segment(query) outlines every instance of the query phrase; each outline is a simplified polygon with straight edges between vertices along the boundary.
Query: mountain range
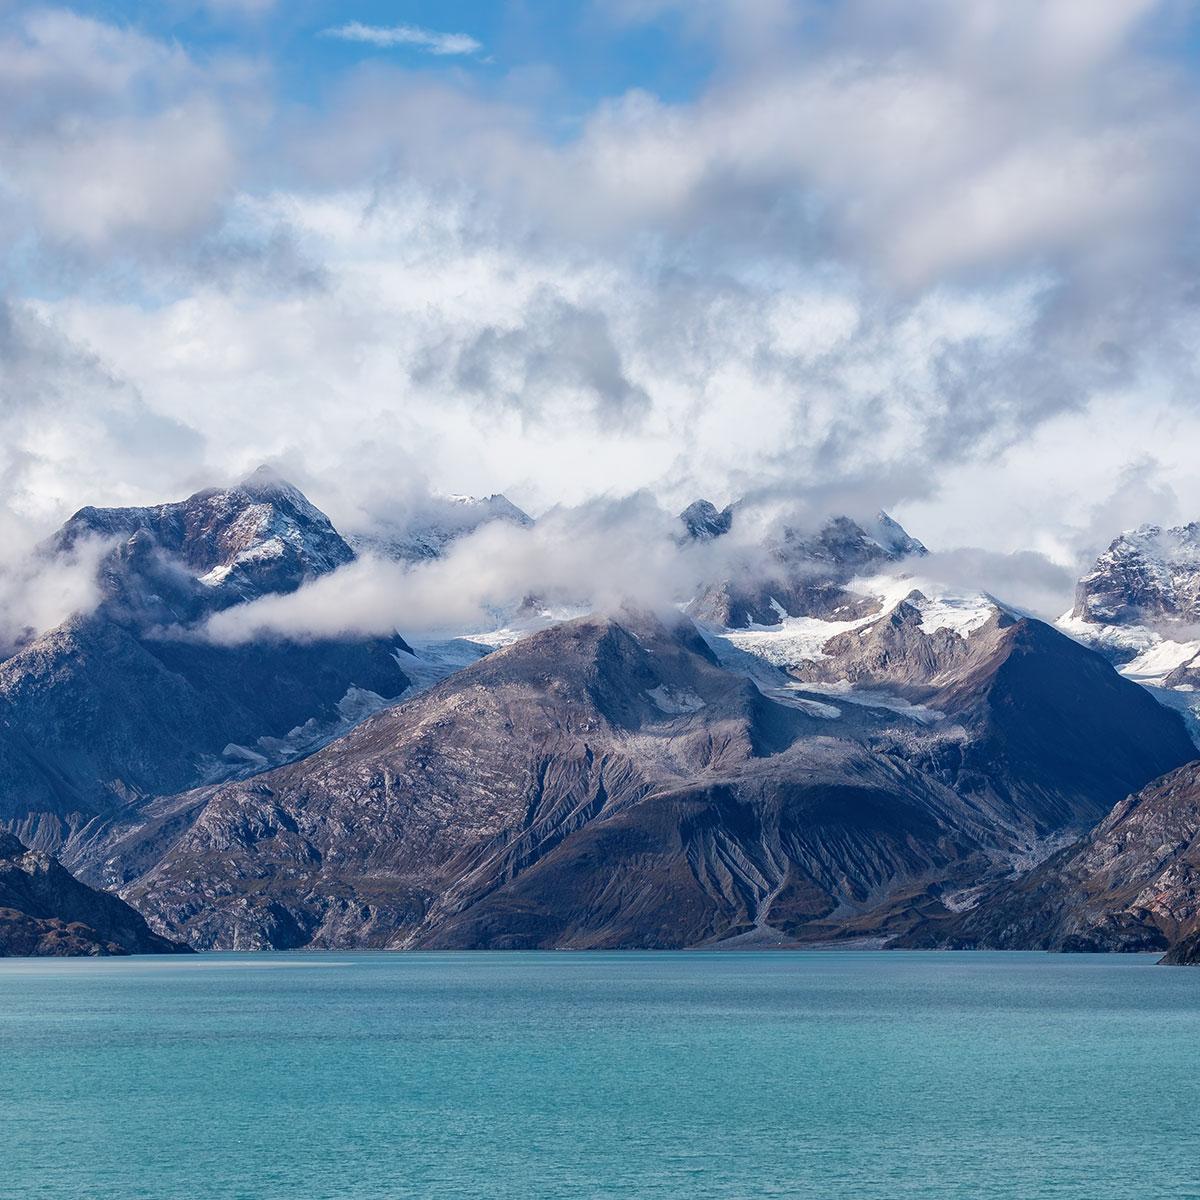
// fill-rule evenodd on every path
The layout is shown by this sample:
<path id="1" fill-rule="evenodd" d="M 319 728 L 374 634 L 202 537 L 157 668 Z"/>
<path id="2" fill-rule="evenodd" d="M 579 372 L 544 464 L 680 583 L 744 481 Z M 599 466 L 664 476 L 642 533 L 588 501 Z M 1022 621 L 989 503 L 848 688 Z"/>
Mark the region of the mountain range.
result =
<path id="1" fill-rule="evenodd" d="M 0 819 L 8 861 L 37 859 L 78 887 L 55 912 L 26 898 L 28 931 L 0 944 L 48 952 L 206 948 L 560 948 L 868 944 L 1168 950 L 1178 962 L 1193 956 L 1200 923 L 1191 873 L 1199 808 L 1185 676 L 1143 687 L 1121 638 L 1179 645 L 1192 612 L 1185 529 L 1127 535 L 1082 579 L 1075 609 L 1055 628 L 985 595 L 942 588 L 923 576 L 926 548 L 889 517 L 833 517 L 813 528 L 779 526 L 759 548 L 756 569 L 708 581 L 686 605 L 632 607 L 559 621 L 514 639 L 482 636 L 459 656 L 425 654 L 401 635 L 217 644 L 203 632 L 213 613 L 301 588 L 368 553 L 419 566 L 490 520 L 527 528 L 531 519 L 502 497 L 445 499 L 370 537 L 345 538 L 296 488 L 264 469 L 236 485 L 150 508 L 81 509 L 39 551 L 49 558 L 100 545 L 99 604 L 26 642 L 0 665 Z M 711 543 L 737 534 L 741 508 L 697 501 L 681 513 L 678 541 Z M 142 914 L 149 938 L 98 929 L 90 895 Z M 93 930 L 69 938 L 41 921 Z"/>

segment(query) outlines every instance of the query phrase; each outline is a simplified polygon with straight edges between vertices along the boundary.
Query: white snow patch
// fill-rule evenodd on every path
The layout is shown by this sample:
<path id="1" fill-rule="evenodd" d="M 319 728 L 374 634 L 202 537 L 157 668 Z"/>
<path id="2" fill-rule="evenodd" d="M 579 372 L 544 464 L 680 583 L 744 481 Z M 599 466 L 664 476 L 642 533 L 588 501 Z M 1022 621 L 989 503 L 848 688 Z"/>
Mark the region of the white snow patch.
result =
<path id="1" fill-rule="evenodd" d="M 867 707 L 888 709 L 923 724 L 931 724 L 943 720 L 946 714 L 923 705 L 915 704 L 899 696 L 874 689 L 858 688 L 845 679 L 834 683 L 817 683 L 809 682 L 799 685 L 805 690 L 836 697 L 846 702 Z"/>
<path id="2" fill-rule="evenodd" d="M 664 684 L 652 689 L 647 690 L 647 694 L 657 707 L 665 713 L 675 715 L 692 713 L 706 706 L 706 702 L 692 690 L 672 688 Z"/>
<path id="3" fill-rule="evenodd" d="M 587 606 L 544 608 L 535 613 L 526 615 L 490 630 L 467 633 L 459 639 L 494 649 L 507 647 L 533 634 L 562 623 L 588 615 L 595 610 Z"/>
<path id="4" fill-rule="evenodd" d="M 965 638 L 986 624 L 989 619 L 1004 609 L 993 597 L 984 593 L 964 591 L 945 587 L 934 580 L 911 574 L 901 576 L 879 575 L 854 579 L 849 586 L 850 590 L 875 598 L 881 603 L 883 611 L 878 619 L 894 611 L 900 603 L 907 601 L 921 614 L 921 628 L 928 635 L 945 628 Z M 914 591 L 920 593 L 920 597 L 909 599 Z"/>
<path id="5" fill-rule="evenodd" d="M 209 587 L 216 587 L 220 585 L 233 569 L 231 564 L 221 564 L 204 574 L 198 577 L 198 582 Z"/>
<path id="6" fill-rule="evenodd" d="M 827 658 L 823 648 L 828 641 L 839 634 L 866 626 L 879 619 L 879 613 L 849 622 L 828 621 L 813 617 L 789 617 L 776 626 L 752 626 L 747 629 L 728 629 L 716 634 L 736 648 L 752 654 L 775 666 L 786 667 Z"/>
<path id="7" fill-rule="evenodd" d="M 950 630 L 965 639 L 984 625 L 998 610 L 996 604 L 983 594 L 956 594 L 944 593 L 934 597 L 911 601 L 921 614 L 921 628 L 927 634 L 943 629 Z"/>
<path id="8" fill-rule="evenodd" d="M 1159 682 L 1178 667 L 1191 662 L 1200 652 L 1200 641 L 1177 642 L 1163 639 L 1142 652 L 1137 657 L 1118 668 L 1122 674 L 1138 682 Z"/>
<path id="9" fill-rule="evenodd" d="M 810 616 L 788 617 L 775 601 L 770 602 L 784 617 L 778 625 L 752 625 L 745 629 L 723 629 L 715 634 L 737 649 L 756 655 L 772 665 L 785 668 L 828 659 L 823 647 L 835 636 L 850 631 L 864 629 L 884 619 L 906 600 L 921 613 L 921 629 L 928 635 L 944 628 L 966 638 L 982 627 L 1001 609 L 995 600 L 982 593 L 956 592 L 938 588 L 909 577 L 876 576 L 853 581 L 849 587 L 857 593 L 880 601 L 881 611 L 851 621 L 832 621 Z M 923 593 L 921 598 L 908 600 L 914 589 Z"/>
<path id="10" fill-rule="evenodd" d="M 1055 622 L 1055 627 L 1068 636 L 1092 648 L 1116 651 L 1136 657 L 1158 645 L 1164 640 L 1161 634 L 1145 626 L 1114 626 L 1095 623 L 1073 616 L 1069 611 Z"/>
<path id="11" fill-rule="evenodd" d="M 1067 612 L 1055 624 L 1060 631 L 1094 649 L 1120 652 L 1131 656 L 1127 661 L 1119 664 L 1116 669 L 1127 678 L 1145 685 L 1157 685 L 1177 667 L 1190 663 L 1200 655 L 1200 640 L 1174 640 L 1147 626 L 1108 626 L 1086 621 Z"/>

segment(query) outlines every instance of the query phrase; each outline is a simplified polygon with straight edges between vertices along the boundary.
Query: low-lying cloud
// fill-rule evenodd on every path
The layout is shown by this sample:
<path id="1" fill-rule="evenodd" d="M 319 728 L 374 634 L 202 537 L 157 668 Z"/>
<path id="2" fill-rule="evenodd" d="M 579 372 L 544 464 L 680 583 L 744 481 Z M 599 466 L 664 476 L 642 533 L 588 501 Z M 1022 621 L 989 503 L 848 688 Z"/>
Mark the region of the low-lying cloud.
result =
<path id="1" fill-rule="evenodd" d="M 70 552 L 50 556 L 33 547 L 20 544 L 27 528 L 0 514 L 0 541 L 5 547 L 4 559 L 0 563 L 0 661 L 37 636 L 61 624 L 72 616 L 92 611 L 102 598 L 98 578 L 99 564 L 111 546 L 102 539 L 81 539 Z"/>
<path id="2" fill-rule="evenodd" d="M 731 534 L 709 540 L 683 539 L 679 520 L 646 492 L 552 511 L 528 528 L 497 520 L 452 543 L 442 557 L 411 565 L 370 554 L 289 594 L 267 597 L 214 614 L 203 634 L 219 643 L 236 644 L 266 637 L 306 640 L 356 636 L 451 637 L 529 621 L 545 610 L 558 617 L 584 611 L 617 612 L 628 606 L 664 612 L 681 608 L 709 586 L 731 580 L 743 585 L 780 580 L 785 572 L 769 550 L 784 526 L 812 530 L 816 523 L 775 501 L 740 504 Z M 897 564 L 896 575 L 914 577 L 914 586 L 985 592 L 1022 609 L 1053 620 L 1067 606 L 1075 575 L 1038 554 L 1001 555 L 961 549 Z M 804 572 L 803 564 L 792 564 L 787 571 Z M 813 573 L 824 576 L 827 569 L 814 564 Z"/>

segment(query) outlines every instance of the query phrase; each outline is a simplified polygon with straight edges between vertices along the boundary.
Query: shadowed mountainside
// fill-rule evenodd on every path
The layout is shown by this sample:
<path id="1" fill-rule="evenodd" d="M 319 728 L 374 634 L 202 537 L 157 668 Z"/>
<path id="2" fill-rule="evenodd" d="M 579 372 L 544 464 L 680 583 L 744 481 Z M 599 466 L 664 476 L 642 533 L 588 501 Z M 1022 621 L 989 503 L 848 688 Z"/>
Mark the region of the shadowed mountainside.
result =
<path id="1" fill-rule="evenodd" d="M 135 910 L 113 895 L 84 886 L 50 856 L 27 848 L 11 835 L 0 832 L 0 956 L 47 956 L 112 955 L 186 952 L 187 948 L 154 934 Z"/>

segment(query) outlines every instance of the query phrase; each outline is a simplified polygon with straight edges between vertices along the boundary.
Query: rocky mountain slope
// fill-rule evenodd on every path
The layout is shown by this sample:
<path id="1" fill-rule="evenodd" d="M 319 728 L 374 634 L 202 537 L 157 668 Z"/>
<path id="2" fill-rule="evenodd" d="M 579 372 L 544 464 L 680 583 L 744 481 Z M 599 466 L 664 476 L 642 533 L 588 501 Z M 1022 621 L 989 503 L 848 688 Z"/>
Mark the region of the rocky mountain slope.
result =
<path id="1" fill-rule="evenodd" d="M 10 834 L 0 833 L 0 956 L 46 956 L 113 955 L 187 952 L 185 947 L 154 934 L 135 910 L 114 895 L 90 889 L 71 876 L 53 857 L 27 848 Z"/>
<path id="2" fill-rule="evenodd" d="M 901 579 L 857 598 L 859 616 L 782 618 L 776 626 L 746 630 L 705 627 L 706 636 L 723 663 L 753 673 L 761 662 L 837 706 L 872 705 L 912 717 L 927 731 L 919 753 L 937 758 L 940 775 L 1002 809 L 1016 799 L 1042 829 L 1096 822 L 1119 799 L 1155 775 L 1158 764 L 1180 765 L 1196 754 L 1182 724 L 1140 688 L 1120 678 L 1105 660 L 1042 622 L 1014 613 L 987 597 L 944 593 L 930 598 Z"/>
<path id="3" fill-rule="evenodd" d="M 797 686 L 769 696 L 747 675 L 722 665 L 693 627 L 628 615 L 561 624 L 478 661 L 429 691 L 378 715 L 308 759 L 248 780 L 155 802 L 133 829 L 116 826 L 93 849 L 85 877 L 116 887 L 160 928 L 202 947 L 325 946 L 681 946 L 756 937 L 799 942 L 854 935 L 885 936 L 908 929 L 942 889 L 974 885 L 1051 835 L 1112 803 L 1115 770 L 1140 783 L 1191 753 L 1179 721 L 1098 659 L 1047 628 L 1010 633 L 1004 654 L 981 670 L 963 708 L 980 704 L 993 721 L 926 720 L 866 704 L 832 705 Z M 1052 724 L 1032 748 L 1022 744 L 1041 719 L 1055 721 L 1055 709 L 1012 714 L 1012 692 L 1044 652 L 1043 638 L 1065 656 L 1066 692 L 1099 701 L 1110 712 L 1094 725 L 1078 703 L 1069 714 L 1083 723 L 1067 736 Z M 1005 766 L 993 780 L 979 769 L 993 758 Z M 1077 785 L 1082 755 L 1092 773 Z"/>
<path id="4" fill-rule="evenodd" d="M 935 913 L 903 940 L 908 945 L 1094 951 L 1162 950 L 1175 945 L 1172 962 L 1194 959 L 1200 935 L 1200 762 L 1192 762 L 1156 780 L 1120 802 L 1088 836 L 1068 846 L 1031 871 L 983 889 L 963 911 Z"/>
<path id="5" fill-rule="evenodd" d="M 0 824 L 37 847 L 60 851 L 71 862 L 91 823 L 135 800 L 194 785 L 202 780 L 264 767 L 318 743 L 404 691 L 411 681 L 399 664 L 407 648 L 399 638 L 334 640 L 305 644 L 269 641 L 240 646 L 218 646 L 196 635 L 197 624 L 212 612 L 269 593 L 288 592 L 352 559 L 354 553 L 325 517 L 294 488 L 262 470 L 233 488 L 200 492 L 185 501 L 141 509 L 82 509 L 47 544 L 44 554 L 68 553 L 83 538 L 98 537 L 111 545 L 100 565 L 101 601 L 97 608 L 43 634 L 0 664 Z"/>
<path id="6" fill-rule="evenodd" d="M 100 606 L 33 640 L 0 664 L 0 824 L 42 850 L 54 848 L 85 883 L 118 890 L 162 932 L 198 947 L 389 946 L 585 947 L 808 943 L 841 938 L 915 938 L 954 919 L 1099 821 L 1123 797 L 1196 756 L 1180 717 L 1072 639 L 983 595 L 947 591 L 918 578 L 924 547 L 883 514 L 866 523 L 836 517 L 806 535 L 784 527 L 747 570 L 704 590 L 683 618 L 634 613 L 561 621 L 561 614 L 417 657 L 400 637 L 219 646 L 200 633 L 210 614 L 264 596 L 292 591 L 352 560 L 356 551 L 294 487 L 261 471 L 237 486 L 146 509 L 81 509 L 44 550 L 69 554 L 85 538 L 103 538 Z M 500 497 L 461 504 L 422 559 L 486 520 L 528 521 Z M 681 539 L 704 543 L 729 537 L 739 510 L 697 502 L 682 514 Z"/>
<path id="7" fill-rule="evenodd" d="M 1057 622 L 1063 631 L 1108 657 L 1121 673 L 1151 689 L 1158 699 L 1184 713 L 1199 746 L 1200 742 L 1200 523 L 1171 528 L 1148 525 L 1120 534 L 1078 582 L 1074 607 Z"/>
<path id="8" fill-rule="evenodd" d="M 83 508 L 73 515 L 43 548 L 47 555 L 72 551 L 83 539 L 95 538 L 112 544 L 101 570 L 106 614 L 142 625 L 187 625 L 211 611 L 267 594 L 293 591 L 305 581 L 353 560 L 354 552 L 325 516 L 295 488 L 264 466 L 238 484 L 228 489 L 205 489 L 183 501 L 142 508 Z"/>
<path id="9" fill-rule="evenodd" d="M 702 541 L 719 537 L 731 530 L 735 507 L 731 504 L 719 511 L 709 500 L 701 498 L 686 507 L 679 515 L 679 520 L 684 527 L 684 537 Z"/>
<path id="10" fill-rule="evenodd" d="M 1119 535 L 1078 583 L 1072 616 L 1078 620 L 1103 625 L 1145 625 L 1165 621 L 1200 625 L 1200 522 L 1174 528 L 1146 525 Z"/>

